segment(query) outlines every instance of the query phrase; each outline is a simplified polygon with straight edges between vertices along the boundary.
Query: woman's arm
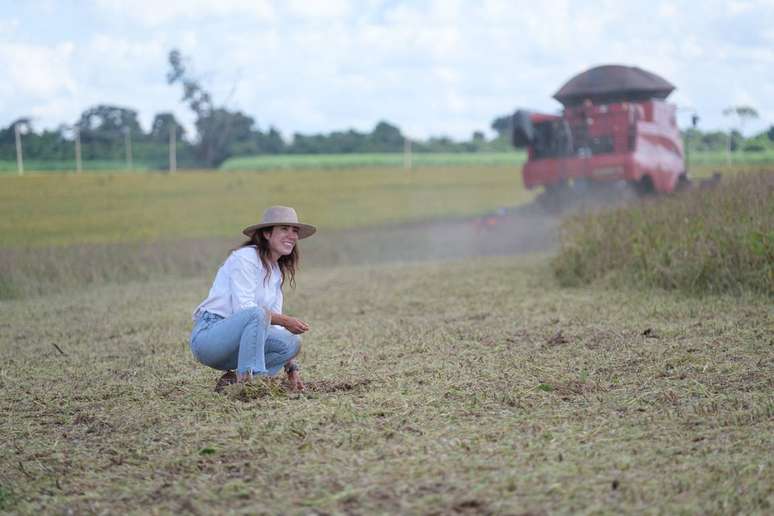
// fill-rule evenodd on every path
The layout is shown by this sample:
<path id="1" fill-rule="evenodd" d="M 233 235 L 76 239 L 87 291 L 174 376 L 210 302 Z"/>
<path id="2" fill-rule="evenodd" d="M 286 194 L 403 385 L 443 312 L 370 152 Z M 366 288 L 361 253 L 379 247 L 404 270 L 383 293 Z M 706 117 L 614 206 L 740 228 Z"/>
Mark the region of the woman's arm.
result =
<path id="1" fill-rule="evenodd" d="M 309 330 L 309 326 L 304 322 L 299 319 L 279 313 L 271 312 L 271 324 L 285 327 L 289 331 L 294 334 L 302 334 Z"/>

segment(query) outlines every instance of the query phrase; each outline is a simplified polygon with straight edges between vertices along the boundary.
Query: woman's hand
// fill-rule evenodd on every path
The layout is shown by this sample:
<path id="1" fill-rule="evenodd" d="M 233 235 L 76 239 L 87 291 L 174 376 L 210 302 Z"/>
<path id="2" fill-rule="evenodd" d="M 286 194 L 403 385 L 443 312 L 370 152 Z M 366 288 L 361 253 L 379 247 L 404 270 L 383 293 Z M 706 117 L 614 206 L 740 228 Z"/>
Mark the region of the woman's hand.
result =
<path id="1" fill-rule="evenodd" d="M 293 317 L 287 316 L 283 316 L 283 320 L 279 323 L 283 326 L 289 331 L 294 334 L 300 334 L 304 333 L 309 330 L 309 326 L 301 320 Z"/>

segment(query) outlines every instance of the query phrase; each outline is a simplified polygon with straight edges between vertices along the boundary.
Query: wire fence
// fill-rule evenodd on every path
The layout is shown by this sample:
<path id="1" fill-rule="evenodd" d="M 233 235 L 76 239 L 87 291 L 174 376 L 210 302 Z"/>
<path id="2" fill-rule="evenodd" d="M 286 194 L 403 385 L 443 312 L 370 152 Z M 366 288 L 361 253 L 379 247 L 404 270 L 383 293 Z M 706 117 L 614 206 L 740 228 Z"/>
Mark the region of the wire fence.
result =
<path id="1" fill-rule="evenodd" d="M 25 122 L 14 124 L 12 132 L 12 141 L 0 141 L 0 174 L 7 175 L 12 174 L 23 175 L 29 172 L 81 173 L 85 171 L 136 172 L 158 171 L 175 172 L 179 166 L 192 168 L 196 165 L 192 145 L 182 140 L 176 124 L 169 127 L 169 137 L 167 141 L 159 141 L 158 135 L 140 134 L 133 135 L 131 131 L 91 133 L 84 139 L 76 127 L 62 128 L 56 132 L 45 132 L 41 134 L 30 134 L 29 127 Z"/>

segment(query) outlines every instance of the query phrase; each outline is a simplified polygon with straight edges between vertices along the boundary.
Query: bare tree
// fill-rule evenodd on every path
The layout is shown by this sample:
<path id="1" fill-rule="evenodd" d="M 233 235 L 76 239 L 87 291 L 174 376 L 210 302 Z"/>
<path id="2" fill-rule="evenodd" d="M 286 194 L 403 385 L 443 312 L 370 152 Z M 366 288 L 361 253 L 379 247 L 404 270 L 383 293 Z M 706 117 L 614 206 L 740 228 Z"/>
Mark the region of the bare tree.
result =
<path id="1" fill-rule="evenodd" d="M 742 106 L 731 106 L 723 110 L 723 116 L 731 116 L 733 115 L 737 117 L 739 124 L 740 132 L 743 132 L 744 126 L 748 120 L 757 119 L 759 118 L 759 114 L 753 107 L 741 105 Z"/>
<path id="2" fill-rule="evenodd" d="M 238 111 L 231 111 L 223 107 L 215 106 L 211 94 L 205 90 L 200 81 L 193 77 L 187 68 L 182 55 L 178 50 L 171 50 L 168 58 L 170 69 L 166 76 L 168 84 L 181 83 L 183 90 L 182 100 L 187 103 L 196 116 L 195 126 L 198 132 L 198 141 L 195 147 L 196 154 L 202 163 L 209 167 L 216 168 L 232 154 L 232 144 L 249 139 L 254 122 L 252 118 Z"/>

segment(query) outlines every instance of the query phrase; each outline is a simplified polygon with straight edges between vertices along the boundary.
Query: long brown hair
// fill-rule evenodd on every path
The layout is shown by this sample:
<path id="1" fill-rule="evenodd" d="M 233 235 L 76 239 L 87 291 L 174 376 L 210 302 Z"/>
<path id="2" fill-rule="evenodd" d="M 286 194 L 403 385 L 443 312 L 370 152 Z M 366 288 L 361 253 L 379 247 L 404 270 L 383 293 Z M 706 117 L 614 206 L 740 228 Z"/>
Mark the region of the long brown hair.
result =
<path id="1" fill-rule="evenodd" d="M 263 265 L 265 271 L 264 283 L 268 282 L 271 275 L 270 250 L 268 241 L 264 235 L 264 231 L 272 232 L 275 227 L 272 226 L 267 228 L 263 228 L 255 231 L 250 239 L 245 241 L 238 247 L 232 250 L 232 251 L 249 246 L 255 246 L 258 257 Z M 286 277 L 289 277 L 289 283 L 292 289 L 295 287 L 295 273 L 300 260 L 300 255 L 298 247 L 298 243 L 295 244 L 292 251 L 289 255 L 280 256 L 277 262 L 281 273 L 281 288 L 285 283 Z"/>

